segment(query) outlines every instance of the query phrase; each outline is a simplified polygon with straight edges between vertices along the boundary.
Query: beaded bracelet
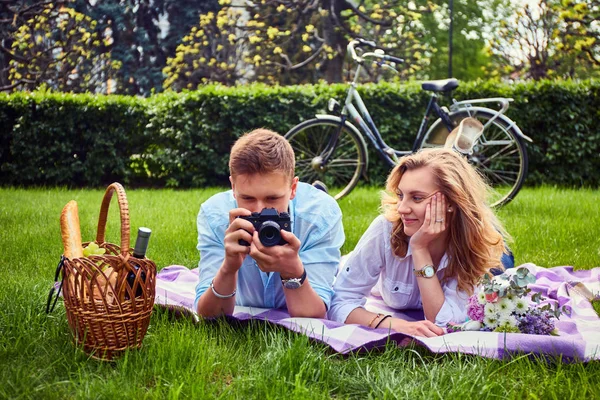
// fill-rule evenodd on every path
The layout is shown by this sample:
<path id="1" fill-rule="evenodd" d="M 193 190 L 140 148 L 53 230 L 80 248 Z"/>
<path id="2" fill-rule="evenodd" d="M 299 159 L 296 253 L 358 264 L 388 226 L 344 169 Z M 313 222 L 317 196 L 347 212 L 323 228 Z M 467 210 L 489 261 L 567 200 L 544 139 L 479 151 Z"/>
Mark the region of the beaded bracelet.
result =
<path id="1" fill-rule="evenodd" d="M 210 287 L 214 295 L 218 298 L 223 299 L 227 299 L 232 297 L 236 295 L 236 290 L 234 290 L 232 294 L 226 295 L 219 294 L 215 289 L 213 284 L 214 280 L 210 282 Z"/>
<path id="2" fill-rule="evenodd" d="M 385 316 L 379 321 L 375 327 L 375 329 L 379 328 L 379 327 L 382 323 L 382 322 L 386 320 L 386 319 L 391 317 L 391 315 L 387 315 Z"/>
<path id="3" fill-rule="evenodd" d="M 379 313 L 369 322 L 368 327 L 372 328 L 372 323 L 378 318 L 384 315 Z"/>

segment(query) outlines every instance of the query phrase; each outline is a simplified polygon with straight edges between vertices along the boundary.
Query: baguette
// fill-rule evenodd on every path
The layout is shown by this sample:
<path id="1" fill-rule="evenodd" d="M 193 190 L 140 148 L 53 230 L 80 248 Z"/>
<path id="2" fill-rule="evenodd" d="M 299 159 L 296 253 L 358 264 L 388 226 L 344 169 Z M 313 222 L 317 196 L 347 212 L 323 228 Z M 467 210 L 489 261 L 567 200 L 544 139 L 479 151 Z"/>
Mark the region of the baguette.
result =
<path id="1" fill-rule="evenodd" d="M 80 224 L 79 220 L 77 202 L 73 200 L 66 204 L 61 213 L 60 221 L 61 225 L 61 232 L 64 249 L 64 256 L 69 259 L 73 259 L 83 257 L 83 251 L 80 228 Z"/>

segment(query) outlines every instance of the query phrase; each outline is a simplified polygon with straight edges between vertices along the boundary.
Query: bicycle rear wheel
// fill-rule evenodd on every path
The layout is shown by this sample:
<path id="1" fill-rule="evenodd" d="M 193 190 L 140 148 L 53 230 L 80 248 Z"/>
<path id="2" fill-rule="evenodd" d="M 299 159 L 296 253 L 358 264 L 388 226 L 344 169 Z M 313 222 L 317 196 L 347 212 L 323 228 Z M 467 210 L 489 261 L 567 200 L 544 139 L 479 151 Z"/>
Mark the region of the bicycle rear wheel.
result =
<path id="1" fill-rule="evenodd" d="M 469 162 L 477 168 L 492 188 L 492 192 L 489 201 L 492 207 L 500 207 L 511 201 L 517 194 L 521 188 L 526 177 L 528 169 L 528 158 L 524 143 L 514 128 L 515 124 L 506 117 L 502 116 L 493 121 L 485 130 L 483 134 L 474 146 L 472 154 L 468 156 Z M 438 119 L 423 138 L 419 148 L 442 147 L 449 133 L 447 127 Z M 459 111 L 449 115 L 456 127 L 465 118 L 470 116 L 478 119 L 484 125 L 497 113 L 493 110 L 482 108 L 474 108 L 468 111 Z"/>
<path id="2" fill-rule="evenodd" d="M 313 119 L 304 122 L 291 129 L 285 136 L 295 151 L 296 174 L 301 181 L 311 184 L 318 179 L 328 186 L 329 192 L 337 201 L 345 196 L 355 187 L 367 164 L 366 146 L 362 137 L 349 128 L 334 120 Z M 332 145 L 336 145 L 328 161 L 324 161 L 324 157 Z M 337 143 L 331 144 L 331 139 L 339 129 L 341 129 Z"/>

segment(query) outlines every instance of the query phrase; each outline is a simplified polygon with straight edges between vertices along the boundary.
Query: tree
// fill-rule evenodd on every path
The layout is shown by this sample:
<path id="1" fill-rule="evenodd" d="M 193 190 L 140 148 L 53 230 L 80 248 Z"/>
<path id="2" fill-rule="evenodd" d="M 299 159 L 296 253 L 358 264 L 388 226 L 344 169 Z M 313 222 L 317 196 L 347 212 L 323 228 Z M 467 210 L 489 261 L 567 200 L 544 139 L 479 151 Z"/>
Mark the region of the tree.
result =
<path id="1" fill-rule="evenodd" d="M 491 41 L 491 50 L 499 67 L 500 75 L 529 78 L 538 80 L 550 77 L 572 78 L 581 77 L 588 77 L 598 72 L 598 24 L 598 4 L 594 5 L 592 1 L 575 3 L 569 0 L 539 0 L 536 5 L 526 5 L 520 8 L 505 8 L 503 13 L 506 17 L 502 19 L 495 40 Z"/>
<path id="2" fill-rule="evenodd" d="M 474 1 L 470 0 L 453 0 L 453 63 L 452 68 L 453 76 L 462 80 L 471 80 L 479 78 L 483 78 L 487 75 L 486 70 L 491 60 L 485 49 L 486 45 L 485 31 L 487 25 L 493 17 L 492 13 L 485 12 L 492 7 L 491 1 L 487 0 Z M 427 32 L 423 39 L 427 42 L 432 52 L 430 64 L 424 69 L 422 76 L 431 79 L 443 79 L 448 77 L 450 12 L 448 0 L 421 0 L 422 6 L 430 8 L 430 13 L 424 13 L 422 21 Z"/>
<path id="3" fill-rule="evenodd" d="M 112 58 L 121 62 L 122 67 L 119 71 L 117 93 L 144 95 L 161 90 L 164 78 L 162 71 L 166 64 L 166 58 L 174 56 L 177 45 L 196 22 L 201 12 L 214 11 L 219 7 L 215 0 L 76 0 L 76 9 L 98 21 L 98 31 L 110 37 L 110 43 L 106 50 L 112 52 Z"/>
<path id="4" fill-rule="evenodd" d="M 553 68 L 554 60 L 550 57 L 555 50 L 553 34 L 558 28 L 558 16 L 554 8 L 553 0 L 540 0 L 536 7 L 528 4 L 521 8 L 506 8 L 503 13 L 508 17 L 500 22 L 500 28 L 497 33 L 497 40 L 491 41 L 491 48 L 498 61 L 504 65 L 503 70 L 505 74 L 511 74 L 515 76 L 521 75 L 527 78 L 540 79 L 547 77 L 549 71 Z M 509 16 L 511 11 L 515 12 L 513 16 Z"/>
<path id="5" fill-rule="evenodd" d="M 361 37 L 374 40 L 392 54 L 405 58 L 408 66 L 403 71 L 407 74 L 413 74 L 427 64 L 424 46 L 421 41 L 424 31 L 420 22 L 421 14 L 418 10 L 400 5 L 401 1 L 360 1 L 359 5 L 349 0 L 300 0 L 291 2 L 287 0 L 247 1 L 243 4 L 232 4 L 230 0 L 221 0 L 222 8 L 218 13 L 201 17 L 198 25 L 186 38 L 174 57 L 167 62 L 165 87 L 177 88 L 197 85 L 199 76 L 206 81 L 216 80 L 226 83 L 234 81 L 247 80 L 286 84 L 312 82 L 323 79 L 329 82 L 341 82 L 346 64 L 346 46 L 352 37 Z M 215 55 L 216 48 L 224 50 L 227 46 L 228 61 L 220 61 Z M 377 72 L 372 75 L 372 80 L 380 76 Z M 221 66 L 225 69 L 222 73 L 216 72 Z M 207 29 L 209 19 L 213 25 Z M 218 32 L 222 29 L 228 33 Z"/>
<path id="6" fill-rule="evenodd" d="M 0 90 L 9 91 L 20 89 L 32 90 L 43 84 L 60 91 L 80 92 L 106 90 L 106 86 L 119 64 L 110 60 L 110 53 L 101 53 L 102 41 L 94 30 L 96 22 L 66 6 L 66 2 L 19 2 L 3 8 L 3 20 L 12 13 L 12 28 L 4 27 L 1 50 L 3 55 L 3 65 L 4 69 L 3 84 Z"/>
<path id="7" fill-rule="evenodd" d="M 600 1 L 592 0 L 563 0 L 562 4 L 563 8 L 560 17 L 566 23 L 566 30 L 564 34 L 565 41 L 564 46 L 561 50 L 567 49 L 572 52 L 577 52 L 579 65 L 573 65 L 573 75 L 578 73 L 574 70 L 579 67 L 587 69 L 593 68 L 597 71 L 600 66 Z"/>
<path id="8" fill-rule="evenodd" d="M 192 27 L 188 35 L 184 36 L 176 51 L 175 57 L 169 58 L 163 72 L 167 77 L 164 82 L 164 87 L 176 90 L 191 89 L 208 82 L 217 82 L 229 85 L 234 84 L 248 74 L 243 58 L 249 54 L 244 48 L 242 42 L 235 33 L 242 14 L 239 10 L 229 9 L 222 9 L 216 14 L 212 12 L 200 16 L 198 26 Z"/>

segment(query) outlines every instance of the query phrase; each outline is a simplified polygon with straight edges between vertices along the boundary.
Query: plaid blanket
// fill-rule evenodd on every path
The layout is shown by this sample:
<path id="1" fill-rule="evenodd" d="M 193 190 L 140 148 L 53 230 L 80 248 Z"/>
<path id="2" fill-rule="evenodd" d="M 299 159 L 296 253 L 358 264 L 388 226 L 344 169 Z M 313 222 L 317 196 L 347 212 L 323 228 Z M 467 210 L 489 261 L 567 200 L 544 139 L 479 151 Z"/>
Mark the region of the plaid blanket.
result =
<path id="1" fill-rule="evenodd" d="M 352 324 L 343 324 L 324 319 L 306 318 L 291 318 L 286 310 L 236 306 L 232 317 L 243 322 L 252 319 L 267 321 L 308 336 L 331 347 L 336 352 L 343 353 L 380 347 L 391 341 L 401 345 L 414 341 L 435 353 L 459 352 L 491 358 L 502 359 L 516 353 L 529 353 L 547 356 L 560 356 L 563 360 L 586 361 L 600 359 L 600 319 L 591 305 L 587 289 L 595 294 L 600 293 L 600 269 L 574 271 L 572 267 L 543 268 L 530 264 L 524 264 L 535 275 L 538 281 L 529 288 L 541 293 L 550 301 L 566 307 L 571 315 L 562 315 L 557 323 L 559 336 L 546 336 L 515 333 L 475 332 L 455 332 L 432 338 L 410 336 L 394 332 L 390 333 L 388 329 L 374 329 Z M 190 270 L 186 267 L 174 265 L 162 269 L 157 276 L 157 289 L 156 304 L 179 306 L 192 312 L 199 269 Z M 366 307 L 370 311 L 386 313 L 408 320 L 424 319 L 421 310 L 399 311 L 389 308 L 380 297 L 373 296 L 368 299 Z M 516 270 L 510 269 L 509 274 Z"/>

